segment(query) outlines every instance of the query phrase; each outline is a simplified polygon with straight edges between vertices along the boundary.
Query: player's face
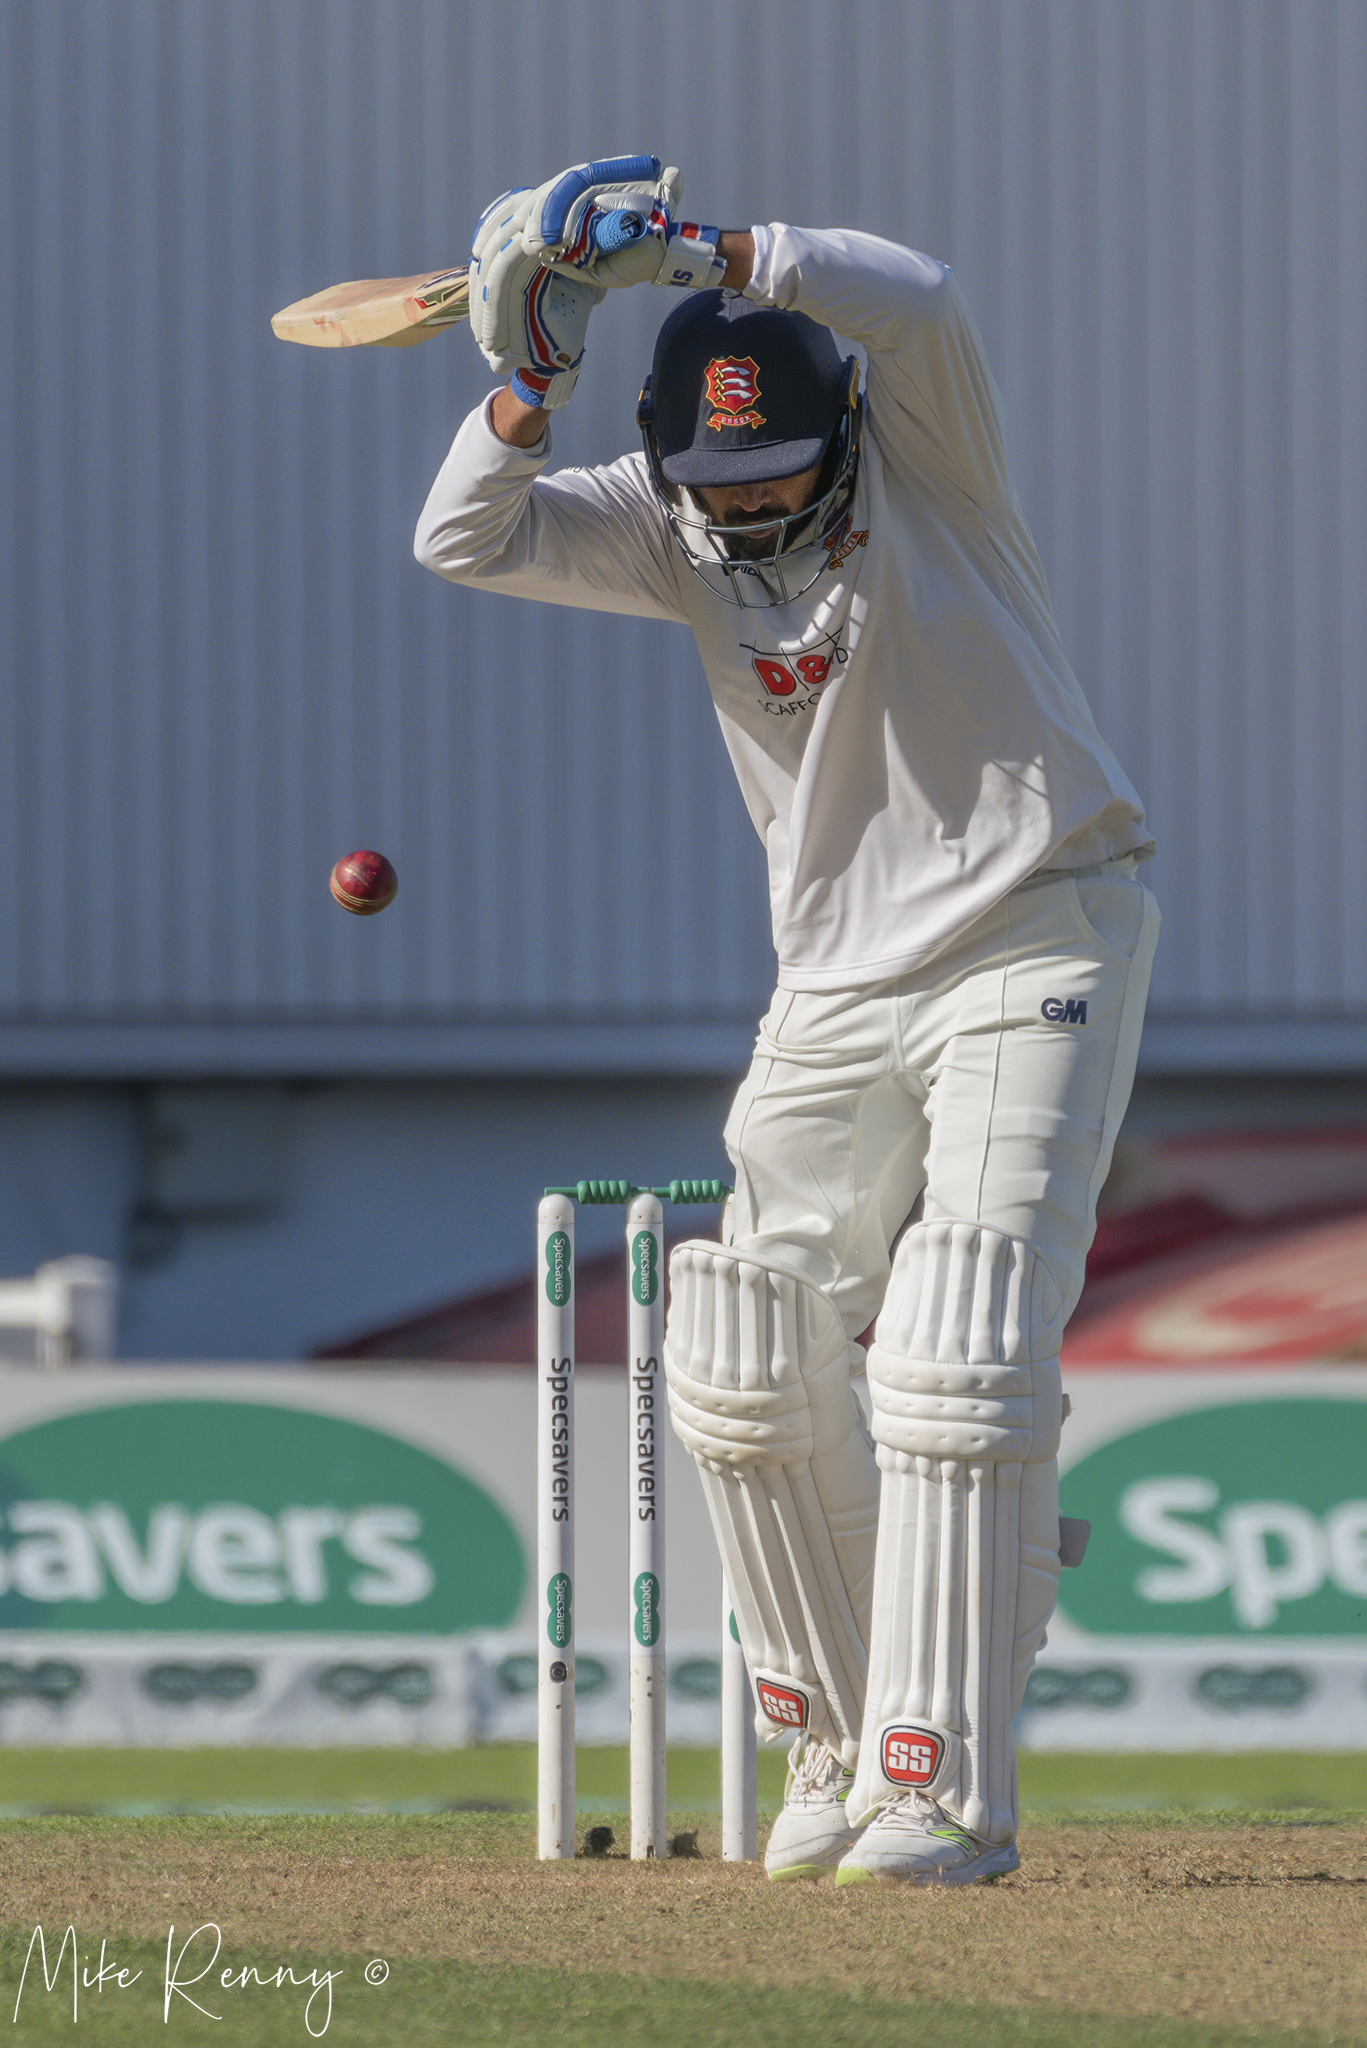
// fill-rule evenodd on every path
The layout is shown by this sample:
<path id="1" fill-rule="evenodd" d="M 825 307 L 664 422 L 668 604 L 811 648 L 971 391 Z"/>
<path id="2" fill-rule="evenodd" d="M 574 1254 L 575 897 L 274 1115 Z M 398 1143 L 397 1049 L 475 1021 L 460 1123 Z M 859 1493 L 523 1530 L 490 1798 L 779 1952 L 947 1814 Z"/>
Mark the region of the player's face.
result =
<path id="1" fill-rule="evenodd" d="M 693 492 L 711 520 L 725 527 L 742 529 L 727 544 L 731 554 L 759 559 L 773 552 L 774 523 L 802 511 L 814 498 L 821 465 L 816 466 L 789 478 L 732 486 L 700 487 Z"/>

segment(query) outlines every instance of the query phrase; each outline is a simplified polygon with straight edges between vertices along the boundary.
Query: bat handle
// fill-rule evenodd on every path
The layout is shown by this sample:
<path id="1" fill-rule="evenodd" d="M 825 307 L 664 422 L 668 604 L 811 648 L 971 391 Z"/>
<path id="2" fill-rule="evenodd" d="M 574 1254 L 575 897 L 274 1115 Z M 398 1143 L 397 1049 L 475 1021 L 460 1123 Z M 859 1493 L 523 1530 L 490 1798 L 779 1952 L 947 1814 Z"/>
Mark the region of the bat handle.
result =
<path id="1" fill-rule="evenodd" d="M 611 255 L 641 239 L 647 231 L 647 220 L 638 212 L 628 209 L 618 209 L 601 216 L 596 225 L 595 238 L 599 254 Z"/>

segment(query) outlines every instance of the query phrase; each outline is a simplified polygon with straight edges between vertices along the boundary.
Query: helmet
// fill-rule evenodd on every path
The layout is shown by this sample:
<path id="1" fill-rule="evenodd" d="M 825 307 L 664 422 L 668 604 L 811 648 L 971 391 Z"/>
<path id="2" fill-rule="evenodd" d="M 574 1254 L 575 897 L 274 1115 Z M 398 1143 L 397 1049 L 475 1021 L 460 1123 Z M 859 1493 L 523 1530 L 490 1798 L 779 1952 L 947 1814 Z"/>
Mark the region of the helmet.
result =
<path id="1" fill-rule="evenodd" d="M 663 322 L 638 410 L 649 472 L 672 531 L 693 571 L 716 593 L 743 607 L 785 604 L 809 590 L 828 563 L 820 542 L 846 508 L 857 466 L 862 412 L 857 359 L 841 359 L 829 330 L 801 313 L 757 306 L 739 295 L 710 290 L 693 293 Z M 788 478 L 820 465 L 814 500 L 796 513 L 727 526 L 710 518 L 693 492 L 699 487 L 757 483 Z"/>

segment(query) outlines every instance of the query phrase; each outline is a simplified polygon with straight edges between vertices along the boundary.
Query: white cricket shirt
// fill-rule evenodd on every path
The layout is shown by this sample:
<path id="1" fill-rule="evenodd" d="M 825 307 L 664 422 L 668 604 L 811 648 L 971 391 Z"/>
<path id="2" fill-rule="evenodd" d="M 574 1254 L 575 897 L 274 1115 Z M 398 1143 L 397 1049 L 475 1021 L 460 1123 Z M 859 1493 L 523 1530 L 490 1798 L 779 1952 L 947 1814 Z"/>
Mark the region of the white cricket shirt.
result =
<path id="1" fill-rule="evenodd" d="M 498 440 L 482 405 L 463 423 L 418 523 L 417 559 L 454 582 L 540 600 L 681 622 L 693 630 L 743 797 L 766 850 L 780 987 L 801 992 L 868 985 L 927 963 L 1036 868 L 1081 866 L 1154 848 L 1137 795 L 1101 737 L 1060 645 L 1043 570 L 1007 473 L 995 390 L 971 316 L 946 265 L 867 234 L 758 226 L 751 300 L 804 312 L 867 350 L 865 437 L 849 521 L 811 590 L 783 608 L 738 609 L 698 580 L 672 537 L 639 453 L 600 468 L 544 474 L 551 436 L 527 452 Z"/>

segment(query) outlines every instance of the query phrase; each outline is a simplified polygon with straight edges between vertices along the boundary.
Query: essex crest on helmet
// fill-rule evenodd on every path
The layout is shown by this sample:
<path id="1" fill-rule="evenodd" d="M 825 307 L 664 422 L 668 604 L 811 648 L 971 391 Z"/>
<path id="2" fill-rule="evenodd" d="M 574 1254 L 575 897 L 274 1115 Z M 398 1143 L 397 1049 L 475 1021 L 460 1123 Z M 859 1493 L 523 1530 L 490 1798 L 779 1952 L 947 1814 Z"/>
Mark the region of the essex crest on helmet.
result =
<path id="1" fill-rule="evenodd" d="M 709 401 L 715 409 L 707 424 L 709 428 L 719 431 L 725 427 L 742 425 L 758 428 L 766 423 L 765 416 L 756 410 L 759 393 L 759 369 L 752 355 L 741 358 L 730 356 L 711 359 L 704 373 L 706 391 Z"/>

